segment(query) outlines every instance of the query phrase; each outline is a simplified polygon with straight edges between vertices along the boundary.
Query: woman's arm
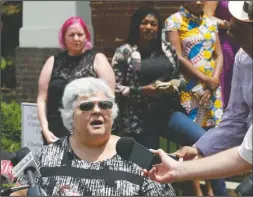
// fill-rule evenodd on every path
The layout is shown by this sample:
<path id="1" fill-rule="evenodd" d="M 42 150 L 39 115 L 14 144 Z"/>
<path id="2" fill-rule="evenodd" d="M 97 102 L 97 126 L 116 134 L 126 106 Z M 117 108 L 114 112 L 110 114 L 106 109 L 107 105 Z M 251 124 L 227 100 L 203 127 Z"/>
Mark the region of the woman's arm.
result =
<path id="1" fill-rule="evenodd" d="M 55 136 L 49 131 L 47 118 L 46 113 L 46 107 L 48 92 L 48 88 L 51 77 L 52 69 L 53 71 L 54 58 L 52 55 L 46 62 L 43 67 L 41 72 L 40 75 L 38 83 L 38 89 L 37 106 L 37 110 L 38 116 L 42 130 L 43 133 L 48 143 L 51 143 L 58 139 L 57 138 L 56 136 Z"/>
<path id="2" fill-rule="evenodd" d="M 94 68 L 99 78 L 103 79 L 109 85 L 113 92 L 114 94 L 115 90 L 115 84 L 116 84 L 115 80 L 115 76 L 112 68 L 105 55 L 101 53 L 97 53 L 99 54 L 96 54 L 94 62 Z"/>
<path id="3" fill-rule="evenodd" d="M 175 47 L 178 57 L 179 60 L 182 64 L 183 69 L 195 77 L 204 82 L 207 82 L 209 78 L 204 74 L 194 67 L 192 63 L 186 58 L 183 56 L 182 52 L 181 43 L 178 31 L 171 31 L 167 32 L 167 40 L 171 42 L 171 44 Z"/>
<path id="4" fill-rule="evenodd" d="M 221 72 L 222 74 L 223 62 L 223 53 L 221 47 L 220 41 L 218 33 L 216 33 L 215 52 L 214 50 L 215 56 L 215 61 L 216 65 L 215 70 L 213 76 L 215 78 L 219 80 L 220 78 Z"/>
<path id="5" fill-rule="evenodd" d="M 177 52 L 176 51 L 173 45 L 172 46 L 170 42 L 163 42 L 163 50 L 165 55 L 175 64 L 174 67 L 174 71 L 173 71 L 170 83 L 178 88 L 178 90 L 181 90 L 185 88 L 186 82 L 184 77 L 182 73 L 181 72 L 181 64 L 178 58 Z"/>
<path id="6" fill-rule="evenodd" d="M 129 73 L 128 70 L 128 64 L 126 60 L 126 55 L 124 52 L 124 47 L 120 48 L 117 48 L 113 57 L 112 61 L 112 65 L 116 78 L 116 91 L 121 94 L 120 95 L 124 96 L 128 96 L 130 95 L 134 97 L 135 95 L 142 94 L 147 95 L 151 95 L 155 94 L 156 90 L 155 85 L 139 86 L 140 87 L 135 86 L 131 86 L 131 87 L 127 84 L 125 83 L 127 74 L 129 78 L 132 79 L 134 78 L 134 73 Z"/>

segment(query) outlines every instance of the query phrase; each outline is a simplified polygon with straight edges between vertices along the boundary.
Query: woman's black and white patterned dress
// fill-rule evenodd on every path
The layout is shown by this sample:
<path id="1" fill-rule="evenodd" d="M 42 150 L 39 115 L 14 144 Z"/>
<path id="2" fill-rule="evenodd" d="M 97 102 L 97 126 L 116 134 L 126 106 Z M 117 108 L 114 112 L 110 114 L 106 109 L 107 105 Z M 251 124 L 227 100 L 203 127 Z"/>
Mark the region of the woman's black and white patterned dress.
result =
<path id="1" fill-rule="evenodd" d="M 99 162 L 90 162 L 79 159 L 74 153 L 70 145 L 69 137 L 65 137 L 52 144 L 44 147 L 35 154 L 35 160 L 41 173 L 42 177 L 36 179 L 37 184 L 50 196 L 60 196 L 60 188 L 65 185 L 67 185 L 73 190 L 77 192 L 82 196 L 135 196 L 137 195 L 142 196 L 175 196 L 175 193 L 170 184 L 160 184 L 145 177 L 141 176 L 141 168 L 137 165 L 123 159 L 118 154 L 109 159 Z M 19 178 L 19 182 L 22 184 L 27 184 L 26 178 Z"/>

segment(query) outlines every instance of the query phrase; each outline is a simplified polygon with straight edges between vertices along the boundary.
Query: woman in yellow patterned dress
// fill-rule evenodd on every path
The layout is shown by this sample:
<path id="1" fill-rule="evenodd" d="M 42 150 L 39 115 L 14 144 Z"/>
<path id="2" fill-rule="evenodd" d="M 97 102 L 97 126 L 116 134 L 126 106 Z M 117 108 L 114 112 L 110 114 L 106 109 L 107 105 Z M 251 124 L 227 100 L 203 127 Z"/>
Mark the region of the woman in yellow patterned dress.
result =
<path id="1" fill-rule="evenodd" d="M 168 40 L 173 44 L 177 51 L 179 59 L 182 65 L 182 72 L 187 82 L 186 88 L 181 93 L 181 103 L 190 117 L 200 125 L 207 129 L 216 126 L 219 122 L 223 113 L 222 107 L 221 92 L 219 84 L 219 79 L 221 74 L 223 63 L 223 58 L 219 38 L 217 32 L 217 25 L 214 20 L 203 15 L 203 2 L 199 1 L 189 1 L 184 3 L 184 6 L 180 7 L 180 11 L 167 18 L 165 24 L 165 29 Z M 199 89 L 197 92 L 194 90 Z"/>

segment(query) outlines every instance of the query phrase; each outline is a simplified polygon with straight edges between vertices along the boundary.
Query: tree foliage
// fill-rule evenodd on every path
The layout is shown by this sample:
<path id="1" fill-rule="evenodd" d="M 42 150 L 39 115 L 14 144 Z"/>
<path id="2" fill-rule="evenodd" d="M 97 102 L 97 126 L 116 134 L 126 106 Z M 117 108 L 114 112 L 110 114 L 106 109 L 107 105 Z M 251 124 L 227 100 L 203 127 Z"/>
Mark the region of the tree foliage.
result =
<path id="1" fill-rule="evenodd" d="M 3 149 L 9 152 L 13 152 L 21 148 L 21 109 L 20 104 L 14 101 L 9 102 L 11 103 L 3 102 L 1 102 L 1 121 L 0 125 L 1 133 L 1 145 Z"/>

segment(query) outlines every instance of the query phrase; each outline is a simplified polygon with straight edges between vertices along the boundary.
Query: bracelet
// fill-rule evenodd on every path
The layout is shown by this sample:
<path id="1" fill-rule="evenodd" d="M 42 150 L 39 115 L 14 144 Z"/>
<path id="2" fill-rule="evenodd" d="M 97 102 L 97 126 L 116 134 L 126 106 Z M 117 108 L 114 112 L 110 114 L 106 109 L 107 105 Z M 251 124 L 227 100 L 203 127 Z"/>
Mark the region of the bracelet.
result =
<path id="1" fill-rule="evenodd" d="M 131 92 L 136 93 L 141 93 L 141 87 L 131 87 L 130 90 Z"/>

